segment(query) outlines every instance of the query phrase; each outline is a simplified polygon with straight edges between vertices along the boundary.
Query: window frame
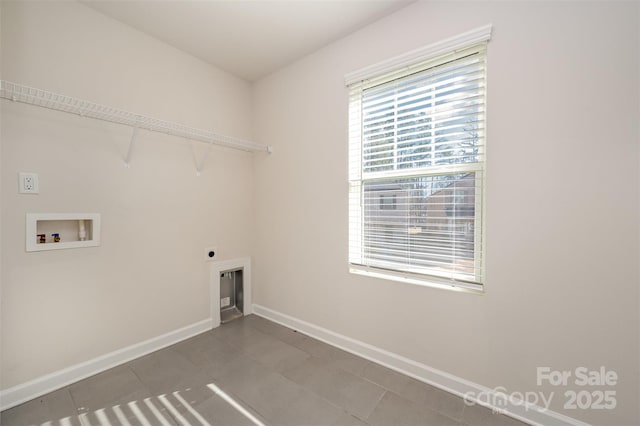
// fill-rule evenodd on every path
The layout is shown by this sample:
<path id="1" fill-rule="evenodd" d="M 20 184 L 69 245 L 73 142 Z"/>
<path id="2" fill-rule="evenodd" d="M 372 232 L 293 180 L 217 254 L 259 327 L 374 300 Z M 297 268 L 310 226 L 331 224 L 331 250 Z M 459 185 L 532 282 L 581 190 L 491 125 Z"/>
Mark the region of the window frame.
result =
<path id="1" fill-rule="evenodd" d="M 367 178 L 363 177 L 362 93 L 369 88 L 384 84 L 426 69 L 427 64 L 443 64 L 465 56 L 465 52 L 478 50 L 486 61 L 486 46 L 491 37 L 492 25 L 482 27 L 365 68 L 346 75 L 345 82 L 350 90 L 349 111 L 349 271 L 352 273 L 408 283 L 455 290 L 483 293 L 485 284 L 485 241 L 485 200 L 486 146 L 482 147 L 482 161 L 478 163 L 462 163 L 455 166 L 429 167 L 429 172 L 411 170 L 387 172 L 367 172 Z M 474 179 L 480 174 L 480 185 L 476 184 L 474 220 L 474 280 L 470 281 L 447 274 L 441 276 L 433 273 L 434 269 L 429 273 L 418 273 L 363 264 L 362 257 L 359 262 L 354 262 L 353 249 L 355 240 L 362 251 L 365 243 L 363 218 L 365 209 L 363 205 L 364 184 L 379 177 L 380 179 L 407 176 L 441 176 L 447 174 L 459 174 L 465 171 L 475 173 Z M 354 213 L 360 215 L 361 230 L 351 224 Z M 486 125 L 483 138 L 486 142 Z M 486 63 L 483 71 L 486 79 Z"/>

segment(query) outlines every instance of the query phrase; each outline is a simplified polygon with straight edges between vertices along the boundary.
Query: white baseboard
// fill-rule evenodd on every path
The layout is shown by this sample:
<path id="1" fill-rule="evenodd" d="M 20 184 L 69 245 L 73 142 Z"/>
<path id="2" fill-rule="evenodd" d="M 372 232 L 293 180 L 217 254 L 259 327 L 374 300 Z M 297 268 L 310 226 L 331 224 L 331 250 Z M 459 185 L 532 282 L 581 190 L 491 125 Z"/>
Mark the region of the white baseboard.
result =
<path id="1" fill-rule="evenodd" d="M 93 359 L 32 380 L 28 382 L 0 391 L 0 410 L 5 410 L 68 385 L 139 357 L 161 349 L 211 329 L 213 324 L 210 318 L 162 335 L 101 356 Z"/>
<path id="2" fill-rule="evenodd" d="M 589 426 L 588 424 L 556 412 L 509 398 L 497 391 L 434 368 L 399 355 L 290 316 L 262 306 L 253 304 L 253 313 L 354 354 L 387 367 L 394 370 L 479 404 L 503 413 L 509 416 L 532 425 L 541 426 Z M 484 395 L 483 399 L 479 400 L 470 395 Z"/>

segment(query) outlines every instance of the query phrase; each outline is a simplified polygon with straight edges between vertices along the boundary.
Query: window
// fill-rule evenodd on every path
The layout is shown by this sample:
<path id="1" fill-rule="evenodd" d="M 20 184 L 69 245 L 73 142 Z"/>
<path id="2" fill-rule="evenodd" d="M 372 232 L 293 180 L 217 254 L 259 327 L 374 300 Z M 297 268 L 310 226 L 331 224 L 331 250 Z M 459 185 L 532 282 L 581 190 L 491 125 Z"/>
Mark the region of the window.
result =
<path id="1" fill-rule="evenodd" d="M 484 275 L 483 234 L 483 200 L 485 165 L 485 52 L 490 33 L 490 26 L 476 31 L 473 44 L 469 42 L 468 32 L 461 42 L 451 38 L 443 43 L 456 46 L 443 53 L 442 44 L 426 48 L 427 53 L 416 59 L 416 52 L 411 52 L 410 59 L 397 58 L 390 64 L 372 67 L 347 78 L 350 93 L 349 110 L 350 132 L 349 136 L 350 202 L 349 261 L 353 272 L 418 283 L 451 286 L 482 290 Z"/>

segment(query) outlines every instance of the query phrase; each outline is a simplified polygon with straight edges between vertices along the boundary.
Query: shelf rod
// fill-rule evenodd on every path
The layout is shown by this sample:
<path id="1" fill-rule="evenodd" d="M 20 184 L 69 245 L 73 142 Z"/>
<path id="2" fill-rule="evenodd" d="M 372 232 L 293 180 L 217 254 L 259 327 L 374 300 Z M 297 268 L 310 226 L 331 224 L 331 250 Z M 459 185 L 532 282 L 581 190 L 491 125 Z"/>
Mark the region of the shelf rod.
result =
<path id="1" fill-rule="evenodd" d="M 180 124 L 140 115 L 116 108 L 58 94 L 0 79 L 0 98 L 28 104 L 110 122 L 134 127 L 134 135 L 132 143 L 138 128 L 206 143 L 213 144 L 249 152 L 265 152 L 269 153 L 273 151 L 272 147 L 241 139 L 219 134 L 206 130 L 190 127 Z M 130 148 L 127 158 L 132 153 Z"/>

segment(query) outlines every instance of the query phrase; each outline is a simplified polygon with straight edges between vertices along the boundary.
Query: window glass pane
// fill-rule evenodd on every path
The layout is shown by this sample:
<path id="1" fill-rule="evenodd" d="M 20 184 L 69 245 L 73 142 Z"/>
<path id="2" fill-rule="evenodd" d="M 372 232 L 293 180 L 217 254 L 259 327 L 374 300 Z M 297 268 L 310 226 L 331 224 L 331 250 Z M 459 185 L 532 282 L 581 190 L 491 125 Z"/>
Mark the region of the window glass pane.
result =
<path id="1" fill-rule="evenodd" d="M 366 89 L 362 96 L 363 172 L 370 173 L 481 161 L 481 155 L 484 113 L 484 84 L 483 61 L 481 55 L 475 54 L 436 68 L 395 80 L 382 86 Z"/>
<path id="2" fill-rule="evenodd" d="M 480 173 L 454 174 L 371 181 L 363 183 L 363 214 L 364 218 L 363 247 L 364 262 L 370 266 L 418 273 L 428 267 L 435 275 L 454 276 L 460 279 L 473 279 L 476 267 L 475 234 L 476 191 L 480 181 Z M 393 201 L 380 202 L 384 199 Z"/>

